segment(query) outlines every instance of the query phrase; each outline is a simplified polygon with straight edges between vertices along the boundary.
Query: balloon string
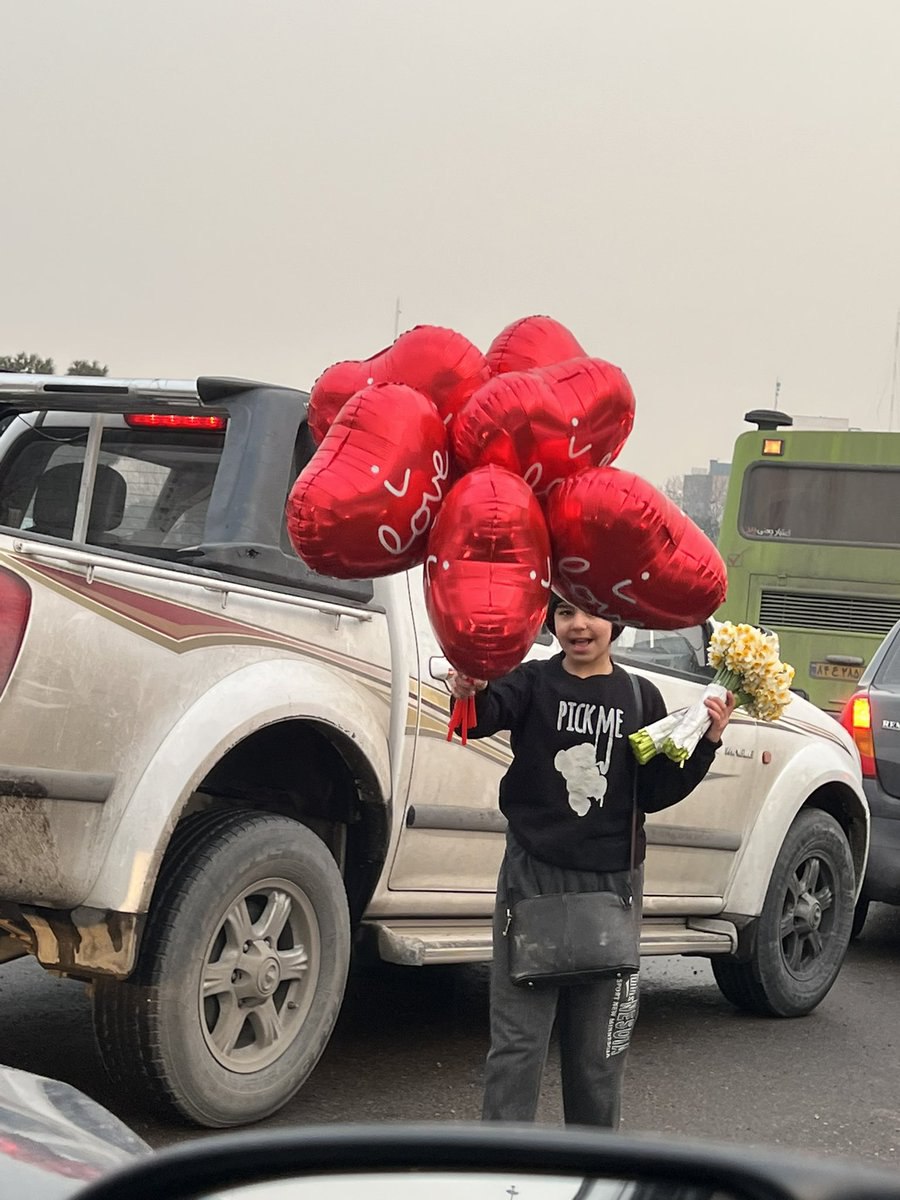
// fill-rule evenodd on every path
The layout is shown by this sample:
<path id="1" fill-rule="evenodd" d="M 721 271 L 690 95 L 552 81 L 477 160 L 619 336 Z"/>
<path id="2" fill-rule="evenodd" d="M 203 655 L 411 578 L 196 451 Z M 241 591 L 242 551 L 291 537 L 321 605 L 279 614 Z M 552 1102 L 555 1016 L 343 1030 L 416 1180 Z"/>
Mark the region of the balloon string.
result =
<path id="1" fill-rule="evenodd" d="M 477 723 L 477 710 L 474 696 L 464 700 L 456 699 L 448 724 L 447 741 L 451 741 L 455 731 L 459 731 L 462 746 L 467 746 L 469 728 L 474 727 Z"/>

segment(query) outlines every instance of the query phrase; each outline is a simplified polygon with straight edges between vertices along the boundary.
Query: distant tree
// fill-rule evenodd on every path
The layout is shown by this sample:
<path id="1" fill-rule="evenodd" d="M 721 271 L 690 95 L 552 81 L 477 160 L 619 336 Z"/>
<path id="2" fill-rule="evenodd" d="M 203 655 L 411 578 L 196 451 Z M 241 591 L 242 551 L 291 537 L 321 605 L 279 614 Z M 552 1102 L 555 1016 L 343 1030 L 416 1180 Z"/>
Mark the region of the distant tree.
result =
<path id="1" fill-rule="evenodd" d="M 709 500 L 704 513 L 694 518 L 697 523 L 714 543 L 718 541 L 727 493 L 728 485 L 728 476 L 713 476 L 710 481 L 710 491 Z"/>
<path id="2" fill-rule="evenodd" d="M 56 370 L 53 358 L 44 358 L 39 355 L 21 352 L 15 355 L 0 356 L 0 372 L 47 374 L 54 375 Z M 83 360 L 79 359 L 71 362 L 65 374 L 73 376 L 107 376 L 109 370 L 108 366 L 96 360 Z"/>
<path id="3" fill-rule="evenodd" d="M 717 542 L 721 526 L 728 485 L 728 475 L 714 475 L 704 472 L 696 472 L 687 477 L 675 476 L 668 478 L 661 489 L 665 495 L 682 509 L 687 515 L 713 542 Z"/>
<path id="4" fill-rule="evenodd" d="M 55 374 L 55 366 L 52 358 L 43 358 L 35 354 L 21 352 L 15 355 L 0 356 L 0 371 L 18 373 Z"/>
<path id="5" fill-rule="evenodd" d="M 74 360 L 68 368 L 66 374 L 72 376 L 104 376 L 108 375 L 108 366 L 95 360 L 90 361 L 86 360 Z"/>
<path id="6" fill-rule="evenodd" d="M 669 476 L 660 489 L 664 495 L 676 504 L 679 508 L 683 508 L 684 492 L 684 480 L 683 476 Z"/>

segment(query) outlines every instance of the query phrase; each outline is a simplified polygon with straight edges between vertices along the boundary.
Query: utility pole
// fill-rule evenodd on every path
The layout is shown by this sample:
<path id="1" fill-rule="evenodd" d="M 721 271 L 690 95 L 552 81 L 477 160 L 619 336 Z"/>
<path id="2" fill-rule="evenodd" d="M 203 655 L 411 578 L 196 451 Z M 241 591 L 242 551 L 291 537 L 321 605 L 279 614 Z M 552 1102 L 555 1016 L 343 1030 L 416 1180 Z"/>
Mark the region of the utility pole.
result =
<path id="1" fill-rule="evenodd" d="M 394 329 L 394 340 L 396 340 L 399 334 L 399 326 L 401 311 L 400 298 L 399 295 L 396 299 Z"/>
<path id="2" fill-rule="evenodd" d="M 898 377 L 898 358 L 900 358 L 900 311 L 898 311 L 895 332 L 890 397 L 889 424 L 889 431 L 894 430 Z"/>

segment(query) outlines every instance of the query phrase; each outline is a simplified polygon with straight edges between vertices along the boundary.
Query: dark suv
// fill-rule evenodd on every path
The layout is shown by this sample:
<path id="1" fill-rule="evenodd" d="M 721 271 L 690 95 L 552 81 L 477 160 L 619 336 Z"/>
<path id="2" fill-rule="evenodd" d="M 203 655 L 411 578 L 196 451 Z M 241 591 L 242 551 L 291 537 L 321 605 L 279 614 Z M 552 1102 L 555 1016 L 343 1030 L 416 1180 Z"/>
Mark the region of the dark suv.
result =
<path id="1" fill-rule="evenodd" d="M 853 737 L 860 754 L 864 787 L 870 808 L 870 848 L 867 868 L 856 911 L 853 930 L 855 936 L 861 932 L 871 900 L 900 905 L 900 620 L 885 638 L 860 679 L 858 688 L 847 702 L 841 715 L 841 722 Z"/>

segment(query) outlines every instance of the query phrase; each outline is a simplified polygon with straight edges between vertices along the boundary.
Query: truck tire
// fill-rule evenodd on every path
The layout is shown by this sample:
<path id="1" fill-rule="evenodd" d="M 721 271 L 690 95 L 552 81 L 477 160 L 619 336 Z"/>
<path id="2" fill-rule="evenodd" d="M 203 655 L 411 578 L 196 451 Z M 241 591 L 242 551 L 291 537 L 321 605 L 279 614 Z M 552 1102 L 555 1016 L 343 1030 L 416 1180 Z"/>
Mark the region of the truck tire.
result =
<path id="1" fill-rule="evenodd" d="M 789 829 L 776 861 L 759 921 L 753 958 L 745 962 L 724 958 L 711 958 L 712 972 L 723 995 L 741 1010 L 769 1016 L 794 1017 L 806 1015 L 818 1005 L 835 982 L 849 943 L 854 907 L 854 866 L 846 835 L 834 818 L 820 810 L 806 809 L 800 812 Z"/>
<path id="2" fill-rule="evenodd" d="M 259 812 L 231 811 L 199 814 L 186 820 L 176 831 L 161 870 L 134 974 L 127 980 L 97 979 L 94 989 L 94 1025 L 101 1056 L 112 1081 L 155 1107 L 209 1127 L 226 1127 L 261 1120 L 279 1109 L 306 1081 L 327 1044 L 343 999 L 350 954 L 350 929 L 346 894 L 340 872 L 326 846 L 308 829 L 287 817 Z"/>

